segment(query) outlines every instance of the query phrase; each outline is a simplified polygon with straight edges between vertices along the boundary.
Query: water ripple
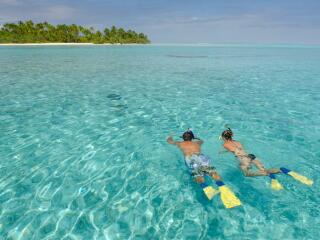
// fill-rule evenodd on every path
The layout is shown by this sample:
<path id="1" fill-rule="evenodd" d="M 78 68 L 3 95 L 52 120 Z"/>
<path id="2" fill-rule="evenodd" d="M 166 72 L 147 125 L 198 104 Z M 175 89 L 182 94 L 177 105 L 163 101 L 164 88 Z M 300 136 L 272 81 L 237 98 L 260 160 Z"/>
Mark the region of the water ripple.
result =
<path id="1" fill-rule="evenodd" d="M 70 48 L 58 47 L 53 50 L 45 47 L 25 48 L 1 48 L 0 69 L 0 225 L 0 239 L 240 239 L 310 239 L 315 239 L 319 231 L 319 176 L 320 136 L 318 102 L 320 49 L 269 48 L 163 47 L 98 47 Z M 207 202 L 201 190 L 191 179 L 185 168 L 180 151 L 166 144 L 165 138 L 170 134 L 178 138 L 187 127 L 192 127 L 205 142 L 203 151 L 212 157 L 213 163 L 226 182 L 236 193 L 243 202 L 243 207 L 226 211 L 218 197 Z M 221 147 L 218 137 L 227 122 L 234 129 L 236 138 L 255 154 L 269 167 L 287 166 L 315 180 L 314 187 L 308 188 L 286 176 L 277 177 L 286 188 L 281 193 L 270 191 L 268 178 L 247 179 L 242 176 L 233 157 L 228 154 L 218 154 Z"/>

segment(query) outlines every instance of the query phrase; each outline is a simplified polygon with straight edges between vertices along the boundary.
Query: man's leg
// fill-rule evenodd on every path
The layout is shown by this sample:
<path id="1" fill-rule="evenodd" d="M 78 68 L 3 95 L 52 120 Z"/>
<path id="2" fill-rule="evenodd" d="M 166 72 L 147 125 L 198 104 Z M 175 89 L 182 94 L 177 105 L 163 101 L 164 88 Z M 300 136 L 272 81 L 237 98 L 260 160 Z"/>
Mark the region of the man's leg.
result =
<path id="1" fill-rule="evenodd" d="M 206 171 L 212 178 L 215 182 L 218 187 L 221 194 L 220 195 L 222 201 L 226 208 L 232 208 L 241 205 L 241 202 L 237 197 L 224 183 L 214 167 L 207 167 Z"/>
<path id="2" fill-rule="evenodd" d="M 204 176 L 200 168 L 194 168 L 196 169 L 192 169 L 191 173 L 191 177 L 192 176 L 194 181 L 199 184 L 204 183 L 205 181 Z"/>
<path id="3" fill-rule="evenodd" d="M 199 171 L 198 174 L 193 177 L 194 181 L 198 184 L 199 184 L 205 194 L 210 201 L 219 191 L 215 189 L 211 186 L 208 186 L 208 184 L 206 184 L 205 180 L 203 176 L 204 175 L 199 174 Z"/>
<path id="4" fill-rule="evenodd" d="M 198 184 L 199 184 L 202 189 L 209 200 L 211 200 L 218 192 L 219 191 L 213 188 L 213 187 L 208 185 L 205 183 L 204 172 L 203 173 L 202 169 L 198 168 L 199 169 L 194 169 L 192 173 L 194 181 Z"/>
<path id="5" fill-rule="evenodd" d="M 196 176 L 195 178 L 194 176 L 194 181 L 199 184 L 206 182 L 205 181 L 204 177 L 202 176 Z"/>
<path id="6" fill-rule="evenodd" d="M 221 180 L 221 178 L 216 171 L 212 171 L 210 174 L 211 177 L 215 180 Z"/>
<path id="7" fill-rule="evenodd" d="M 205 167 L 205 171 L 212 179 L 216 181 L 220 181 L 222 180 L 221 178 L 214 167 L 208 166 L 210 167 Z"/>

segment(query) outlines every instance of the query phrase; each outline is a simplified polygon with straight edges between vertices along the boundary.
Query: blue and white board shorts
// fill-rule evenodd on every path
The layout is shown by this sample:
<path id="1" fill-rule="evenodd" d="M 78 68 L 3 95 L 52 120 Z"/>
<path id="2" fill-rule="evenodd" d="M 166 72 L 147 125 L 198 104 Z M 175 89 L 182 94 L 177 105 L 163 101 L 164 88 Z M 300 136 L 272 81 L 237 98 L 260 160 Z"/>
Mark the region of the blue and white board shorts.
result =
<path id="1" fill-rule="evenodd" d="M 194 154 L 185 158 L 185 163 L 189 169 L 190 173 L 193 177 L 198 177 L 203 176 L 206 174 L 212 175 L 210 174 L 215 173 L 216 173 L 216 171 L 215 167 L 211 166 L 210 165 L 210 158 L 202 154 Z"/>

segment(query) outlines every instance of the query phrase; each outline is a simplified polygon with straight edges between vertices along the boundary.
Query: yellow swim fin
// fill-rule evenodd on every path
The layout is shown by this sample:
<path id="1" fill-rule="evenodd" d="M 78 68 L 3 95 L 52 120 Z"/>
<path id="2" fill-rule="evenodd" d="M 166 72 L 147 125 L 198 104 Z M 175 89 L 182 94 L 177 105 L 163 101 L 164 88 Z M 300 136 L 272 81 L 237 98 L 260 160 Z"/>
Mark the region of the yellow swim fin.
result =
<path id="1" fill-rule="evenodd" d="M 300 181 L 300 182 L 310 186 L 313 184 L 313 181 L 304 176 L 290 170 L 285 168 L 280 168 L 281 171 L 286 174 L 291 176 L 298 181 Z"/>
<path id="2" fill-rule="evenodd" d="M 301 175 L 295 172 L 292 171 L 287 174 L 291 176 L 295 179 L 301 182 L 302 183 L 303 183 L 310 186 L 311 185 L 313 184 L 313 181 L 304 176 Z"/>
<path id="3" fill-rule="evenodd" d="M 208 199 L 211 200 L 215 195 L 219 193 L 219 190 L 216 189 L 211 186 L 206 186 L 208 187 L 204 187 L 203 190 Z"/>
<path id="4" fill-rule="evenodd" d="M 226 208 L 231 208 L 242 205 L 241 204 L 241 202 L 231 190 L 221 181 L 216 181 L 217 186 L 219 186 L 219 188 L 221 195 L 221 200 Z"/>
<path id="5" fill-rule="evenodd" d="M 271 188 L 275 190 L 282 190 L 283 188 L 283 187 L 277 179 L 276 179 L 274 174 L 269 174 L 269 176 L 271 179 Z"/>
<path id="6" fill-rule="evenodd" d="M 279 182 L 277 179 L 272 179 L 271 182 L 271 188 L 275 190 L 282 190 L 283 188 L 283 187 Z"/>

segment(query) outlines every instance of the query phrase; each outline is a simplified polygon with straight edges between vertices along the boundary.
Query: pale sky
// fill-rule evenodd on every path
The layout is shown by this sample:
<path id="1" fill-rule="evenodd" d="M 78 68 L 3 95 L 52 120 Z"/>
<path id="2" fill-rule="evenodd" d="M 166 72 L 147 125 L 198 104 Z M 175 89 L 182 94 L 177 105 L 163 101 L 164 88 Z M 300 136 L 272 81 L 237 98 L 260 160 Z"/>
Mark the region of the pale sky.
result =
<path id="1" fill-rule="evenodd" d="M 86 0 L 0 0 L 0 24 L 7 22 L 15 22 L 19 20 L 33 20 L 34 22 L 47 21 L 54 24 L 64 23 L 69 24 L 73 23 L 93 27 L 100 29 L 114 25 L 120 27 L 146 33 L 153 43 L 297 43 L 320 44 L 320 0 L 306 0 L 302 1 L 292 0 L 197 0 Z"/>

